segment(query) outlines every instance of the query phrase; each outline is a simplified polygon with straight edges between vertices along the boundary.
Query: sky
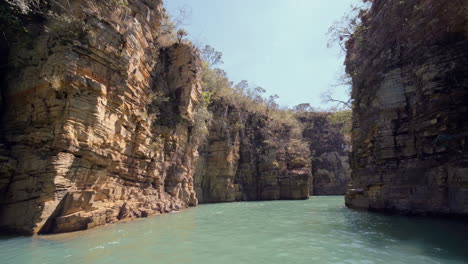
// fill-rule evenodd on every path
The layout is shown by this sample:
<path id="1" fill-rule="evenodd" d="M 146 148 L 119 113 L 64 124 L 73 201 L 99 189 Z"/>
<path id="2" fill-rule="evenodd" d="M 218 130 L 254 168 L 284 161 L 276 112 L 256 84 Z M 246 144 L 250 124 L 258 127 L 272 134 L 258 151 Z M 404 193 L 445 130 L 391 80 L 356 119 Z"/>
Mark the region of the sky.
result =
<path id="1" fill-rule="evenodd" d="M 182 7 L 189 11 L 189 15 L 182 27 L 189 33 L 189 38 L 198 46 L 210 45 L 223 54 L 224 65 L 218 66 L 226 71 L 230 80 L 236 83 L 242 80 L 247 80 L 252 87 L 260 86 L 265 89 L 268 96 L 275 94 L 279 95 L 278 103 L 282 106 L 292 107 L 301 103 L 310 103 L 313 107 L 325 109 L 331 106 L 322 102 L 321 95 L 331 88 L 336 99 L 346 99 L 348 95 L 347 88 L 343 87 L 332 88 L 344 68 L 343 63 L 344 58 L 339 47 L 327 48 L 328 37 L 326 34 L 329 27 L 349 10 L 353 0 L 194 0 L 165 0 L 165 6 L 172 17 L 178 15 L 178 10 Z"/>

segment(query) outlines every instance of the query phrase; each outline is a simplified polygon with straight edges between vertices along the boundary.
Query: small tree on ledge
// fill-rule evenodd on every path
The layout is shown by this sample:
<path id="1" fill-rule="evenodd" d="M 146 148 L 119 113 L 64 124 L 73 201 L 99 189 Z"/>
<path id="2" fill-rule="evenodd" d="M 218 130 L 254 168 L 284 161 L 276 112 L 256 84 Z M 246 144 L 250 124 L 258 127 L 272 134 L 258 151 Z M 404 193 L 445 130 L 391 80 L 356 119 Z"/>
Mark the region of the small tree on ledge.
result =
<path id="1" fill-rule="evenodd" d="M 178 44 L 181 44 L 184 37 L 185 37 L 189 34 L 183 29 L 179 29 L 177 32 L 177 38 Z"/>

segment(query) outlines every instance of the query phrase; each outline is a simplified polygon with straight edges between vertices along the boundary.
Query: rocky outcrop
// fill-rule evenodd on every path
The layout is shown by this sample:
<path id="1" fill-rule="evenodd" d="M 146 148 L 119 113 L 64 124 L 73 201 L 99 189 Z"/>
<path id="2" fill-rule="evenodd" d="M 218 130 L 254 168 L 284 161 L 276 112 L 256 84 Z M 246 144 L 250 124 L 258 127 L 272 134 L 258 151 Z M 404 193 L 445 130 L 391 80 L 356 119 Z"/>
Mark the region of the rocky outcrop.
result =
<path id="1" fill-rule="evenodd" d="M 303 199 L 309 196 L 310 174 L 308 149 L 301 145 L 300 130 L 262 114 L 250 112 L 219 101 L 210 107 L 214 117 L 206 143 L 201 146 L 209 112 L 202 97 L 202 66 L 197 49 L 181 40 L 175 41 L 167 24 L 163 24 L 165 16 L 161 1 L 155 0 L 101 1 L 93 0 L 57 1 L 48 2 L 44 1 L 32 1 L 32 10 L 23 10 L 12 16 L 11 2 L 0 2 L 0 27 L 4 36 L 0 41 L 0 84 L 0 230 L 32 234 L 58 233 L 82 230 L 130 218 L 143 217 L 174 211 L 198 204 L 197 195 L 202 202 L 218 202 L 248 200 Z M 197 163 L 200 150 L 203 157 Z"/>
<path id="2" fill-rule="evenodd" d="M 353 78 L 354 122 L 352 139 L 353 149 L 351 163 L 352 171 L 352 185 L 346 196 L 346 206 L 372 210 L 421 214 L 468 215 L 468 74 L 468 1 L 438 0 L 420 1 L 416 0 L 396 1 L 375 0 L 371 9 L 363 18 L 363 22 L 347 44 L 348 52 L 346 61 L 347 71 Z"/>
<path id="3" fill-rule="evenodd" d="M 191 139 L 192 113 L 200 95 L 200 62 L 196 53 L 190 46 L 181 43 L 162 47 L 159 41 L 161 23 L 164 13 L 160 1 L 129 0 L 127 5 L 114 1 L 79 0 L 75 1 L 54 1 L 46 8 L 55 15 L 36 15 L 25 20 L 30 31 L 13 43 L 7 43 L 9 48 L 6 54 L 2 51 L 2 67 L 0 146 L 0 228 L 25 233 L 54 233 L 81 230 L 131 217 L 143 217 L 197 205 L 193 184 L 194 163 L 197 156 L 197 146 Z"/>
<path id="4" fill-rule="evenodd" d="M 342 130 L 345 124 L 339 123 L 333 123 L 331 118 L 335 113 L 317 112 L 303 112 L 298 114 L 298 118 L 304 126 L 303 135 L 304 140 L 309 144 L 312 159 L 311 160 L 312 173 L 311 190 L 311 195 L 344 195 L 350 179 L 351 172 L 349 164 L 349 154 L 351 149 L 350 144 L 349 135 Z"/>
<path id="5" fill-rule="evenodd" d="M 202 146 L 195 181 L 196 191 L 199 201 L 204 203 L 213 202 L 222 202 L 260 200 L 295 199 L 308 199 L 311 176 L 309 162 L 306 160 L 310 157 L 308 149 L 302 142 L 302 137 L 298 134 L 293 132 L 291 127 L 278 123 L 259 113 L 250 112 L 245 109 L 231 105 L 221 101 L 216 101 L 210 108 L 214 115 L 213 122 L 210 128 L 206 144 Z"/>

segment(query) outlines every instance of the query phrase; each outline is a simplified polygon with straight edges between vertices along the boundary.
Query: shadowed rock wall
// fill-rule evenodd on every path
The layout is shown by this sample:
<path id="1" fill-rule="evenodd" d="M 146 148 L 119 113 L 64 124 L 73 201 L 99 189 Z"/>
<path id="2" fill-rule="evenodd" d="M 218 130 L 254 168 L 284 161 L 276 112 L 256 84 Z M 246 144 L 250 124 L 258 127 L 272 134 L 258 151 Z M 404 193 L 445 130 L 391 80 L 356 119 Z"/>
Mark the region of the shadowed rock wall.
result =
<path id="1" fill-rule="evenodd" d="M 199 162 L 195 179 L 196 193 L 200 202 L 222 202 L 258 200 L 299 199 L 308 199 L 311 177 L 309 162 L 306 160 L 310 157 L 308 148 L 292 144 L 296 140 L 302 140 L 301 136 L 291 132 L 289 127 L 280 125 L 275 127 L 267 116 L 256 113 L 250 113 L 244 109 L 220 102 L 215 102 L 210 108 L 214 116 L 206 144 L 201 148 Z"/>
<path id="2" fill-rule="evenodd" d="M 353 77 L 354 120 L 352 140 L 353 150 L 351 162 L 352 174 L 352 186 L 347 192 L 346 203 L 349 207 L 383 211 L 394 211 L 415 214 L 439 214 L 468 215 L 468 73 L 468 2 L 455 0 L 393 1 L 375 0 L 369 13 L 363 17 L 363 23 L 347 44 L 348 50 L 346 62 L 347 72 Z"/>
<path id="3" fill-rule="evenodd" d="M 307 112 L 298 114 L 298 118 L 304 126 L 303 136 L 305 141 L 309 144 L 311 155 L 312 178 L 311 185 L 311 195 L 344 195 L 348 184 L 350 180 L 350 176 L 351 172 L 349 164 L 349 154 L 351 149 L 349 135 L 343 132 L 343 124 L 335 124 L 329 119 L 334 113 L 318 112 Z"/>

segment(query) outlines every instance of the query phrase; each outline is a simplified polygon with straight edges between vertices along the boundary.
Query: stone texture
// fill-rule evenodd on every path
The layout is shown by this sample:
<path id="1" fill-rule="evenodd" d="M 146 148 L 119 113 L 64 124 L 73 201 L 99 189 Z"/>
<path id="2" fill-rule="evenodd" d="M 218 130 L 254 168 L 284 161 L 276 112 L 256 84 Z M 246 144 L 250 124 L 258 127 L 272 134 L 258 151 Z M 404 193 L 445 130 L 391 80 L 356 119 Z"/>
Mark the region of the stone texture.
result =
<path id="1" fill-rule="evenodd" d="M 303 136 L 305 141 L 309 144 L 312 159 L 311 160 L 312 173 L 311 190 L 311 195 L 344 195 L 350 179 L 351 172 L 349 164 L 349 155 L 351 148 L 349 135 L 344 133 L 342 124 L 335 124 L 330 121 L 330 117 L 333 113 L 319 112 L 305 112 L 298 114 L 298 118 L 304 126 Z"/>
<path id="2" fill-rule="evenodd" d="M 202 139 L 197 136 L 195 118 L 200 108 L 201 85 L 201 65 L 197 50 L 187 44 L 174 42 L 162 29 L 162 22 L 165 16 L 161 1 L 129 0 L 127 5 L 114 1 L 80 0 L 72 1 L 56 0 L 46 8 L 55 15 L 38 14 L 22 17 L 21 21 L 28 30 L 27 34 L 8 32 L 9 42 L 0 39 L 0 65 L 8 65 L 0 68 L 0 230 L 29 234 L 61 233 L 82 230 L 122 220 L 160 214 L 197 205 L 197 196 L 204 202 L 217 202 L 247 200 L 308 199 L 310 184 L 309 149 L 299 147 L 300 132 L 291 133 L 290 128 L 268 121 L 266 116 L 235 108 L 227 104 L 215 104 L 210 108 L 216 116 L 206 144 L 199 148 Z M 202 157 L 197 164 L 200 149 Z"/>
<path id="3" fill-rule="evenodd" d="M 291 132 L 287 126 L 277 125 L 262 114 L 249 112 L 244 109 L 227 104 L 221 101 L 215 101 L 210 108 L 214 115 L 214 120 L 209 133 L 206 144 L 200 149 L 200 157 L 195 178 L 195 185 L 197 196 L 200 202 L 206 203 L 211 202 L 223 202 L 261 200 L 294 199 L 308 199 L 311 177 L 309 161 L 310 155 L 308 149 L 294 144 L 295 140 L 301 141 L 302 137 Z"/>
<path id="4" fill-rule="evenodd" d="M 127 218 L 142 217 L 176 210 L 197 204 L 193 183 L 194 163 L 197 157 L 197 147 L 190 138 L 192 112 L 200 94 L 200 62 L 196 53 L 190 46 L 179 44 L 163 47 L 158 43 L 161 21 L 164 14 L 161 2 L 129 0 L 128 6 L 120 6 L 108 1 L 77 0 L 73 1 L 54 1 L 49 9 L 60 15 L 55 18 L 49 17 L 31 31 L 32 37 L 25 37 L 13 45 L 1 63 L 10 65 L 7 69 L 2 68 L 2 107 L 0 134 L 0 229 L 30 234 L 66 232 L 85 229 Z M 160 97 L 169 98 L 168 104 L 157 103 Z M 67 6 L 68 11 L 63 14 L 59 5 Z"/>
<path id="5" fill-rule="evenodd" d="M 468 122 L 468 1 L 436 0 L 419 1 L 415 0 L 399 1 L 375 0 L 369 13 L 363 17 L 363 24 L 359 33 L 355 33 L 347 44 L 348 50 L 346 62 L 347 71 L 353 78 L 354 119 L 352 140 L 353 150 L 351 162 L 352 171 L 352 185 L 346 195 L 346 206 L 372 210 L 418 214 L 468 215 L 468 154 L 467 150 Z"/>

